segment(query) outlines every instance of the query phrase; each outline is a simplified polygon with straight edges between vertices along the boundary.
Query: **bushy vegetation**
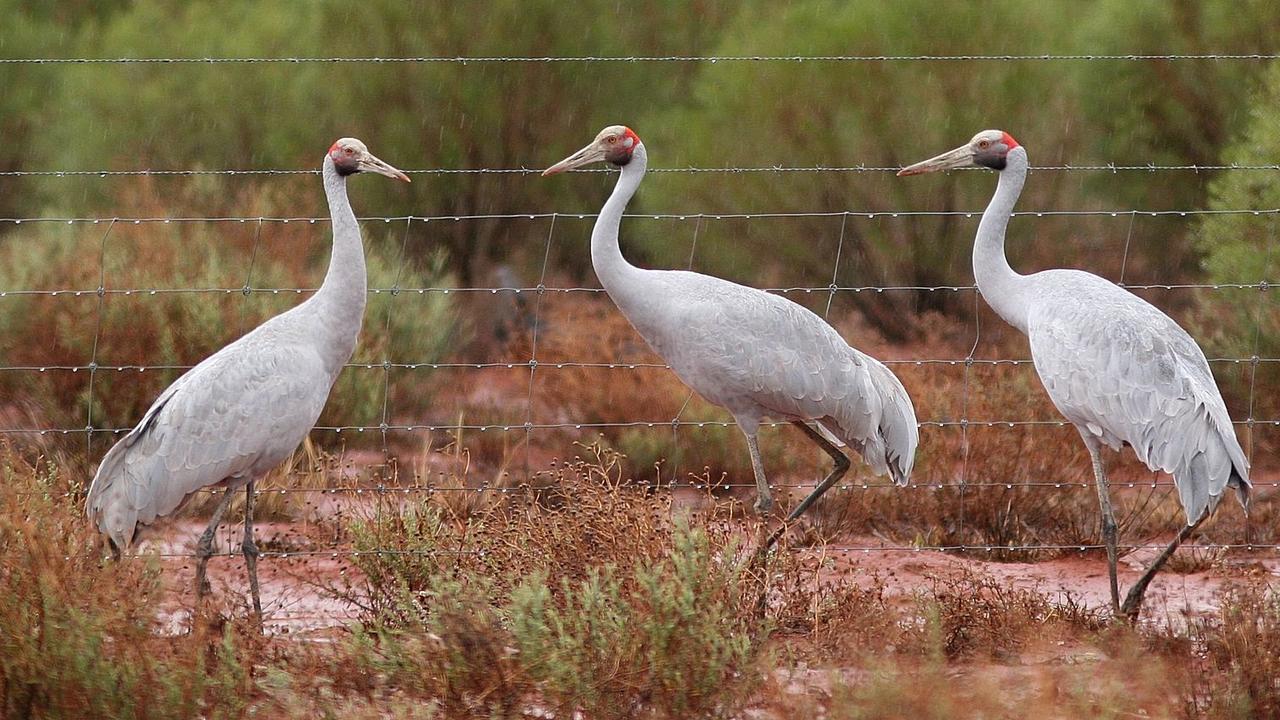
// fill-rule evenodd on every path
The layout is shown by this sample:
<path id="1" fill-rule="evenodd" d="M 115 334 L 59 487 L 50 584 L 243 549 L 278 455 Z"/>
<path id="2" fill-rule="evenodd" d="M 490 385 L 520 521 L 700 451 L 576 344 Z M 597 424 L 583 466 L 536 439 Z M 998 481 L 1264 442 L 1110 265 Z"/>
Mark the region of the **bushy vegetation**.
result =
<path id="1" fill-rule="evenodd" d="M 310 168 L 335 136 L 356 134 L 387 160 L 407 168 L 543 167 L 576 148 L 607 122 L 628 122 L 647 140 L 655 166 L 895 166 L 955 146 L 982 127 L 1001 126 L 1023 140 L 1035 164 L 1265 162 L 1269 91 L 1262 91 L 1265 62 L 1152 61 L 894 62 L 200 64 L 3 66 L 3 169 Z M 1275 8 L 1271 3 L 1051 2 L 1029 11 L 1018 2 L 934 3 L 702 2 L 600 7 L 587 12 L 555 2 L 495 2 L 486 7 L 484 32 L 461 5 L 319 2 L 299 12 L 255 3 L 178 5 L 150 0 L 58 6 L 7 0 L 0 4 L 14 31 L 0 42 L 9 56 L 322 56 L 360 54 L 357 47 L 400 56 L 964 54 L 987 54 L 1273 52 Z M 190 364 L 298 296 L 108 295 L 97 313 L 99 272 L 108 288 L 314 286 L 326 244 L 307 226 L 262 228 L 249 225 L 115 227 L 102 250 L 103 226 L 0 226 L 0 291 L 71 288 L 90 294 L 0 298 L 0 364 L 37 368 L 89 363 L 99 335 L 98 363 Z M 970 217 L 687 219 L 629 221 L 623 231 L 627 255 L 655 266 L 702 269 L 758 286 L 968 285 Z M 1266 217 L 1216 217 L 1199 229 L 1189 219 L 1120 217 L 1019 218 L 1011 230 L 1010 252 L 1018 268 L 1077 265 L 1129 282 L 1178 283 L 1210 276 L 1217 281 L 1256 282 L 1266 273 L 1267 252 L 1242 257 L 1233 238 L 1257 237 Z M 559 217 L 549 238 L 546 221 L 514 217 L 479 221 L 417 223 L 368 237 L 373 287 L 389 287 L 406 257 L 401 286 L 501 285 L 578 285 L 592 282 L 585 245 L 590 220 Z M 979 210 L 993 182 L 981 173 L 903 181 L 883 172 L 771 173 L 652 174 L 633 209 L 681 213 L 809 211 Z M 315 176 L 7 177 L 3 215 L 178 216 L 323 215 Z M 523 332 L 517 343 L 492 342 L 487 327 L 513 301 L 509 294 L 467 297 L 373 296 L 357 361 L 525 362 L 535 347 L 542 354 L 557 298 L 523 299 Z M 441 215 L 595 211 L 612 178 L 585 174 L 545 182 L 522 174 L 418 175 L 411 185 L 366 181 L 353 190 L 361 214 Z M 1037 173 L 1021 203 L 1025 209 L 1196 208 L 1213 198 L 1220 207 L 1266 207 L 1267 172 Z M 77 427 L 92 413 L 95 425 L 127 425 L 175 372 L 94 373 L 92 399 L 84 371 L 5 372 L 1 413 L 19 413 L 23 425 Z M 836 294 L 829 316 L 856 329 L 855 346 L 884 341 L 890 354 L 929 334 L 931 323 L 967 329 L 975 306 L 968 294 L 928 290 Z M 471 396 L 500 373 L 459 382 L 459 370 L 394 369 L 386 413 L 404 423 L 522 423 L 528 414 Z M 1154 298 L 1181 320 L 1194 320 L 1216 354 L 1245 357 L 1274 343 L 1269 300 L 1258 324 L 1254 292 L 1179 292 Z M 659 472 L 717 477 L 744 469 L 735 431 L 708 426 L 686 448 L 644 431 L 613 434 L 608 441 Z M 383 420 L 383 371 L 351 370 L 340 381 L 323 423 L 376 426 Z M 1254 370 L 1218 364 L 1233 412 L 1248 408 Z M 539 389 L 532 402 L 558 405 L 572 386 Z M 622 401 L 590 408 L 611 419 L 626 410 Z M 585 343 L 575 342 L 558 357 L 581 362 Z M 694 405 L 691 419 L 724 417 Z M 827 298 L 791 294 L 816 309 Z M 1258 377 L 1270 382 L 1274 364 L 1261 363 Z M 538 387 L 567 373 L 539 373 Z M 580 385 L 602 384 L 584 371 Z"/>
<path id="2" fill-rule="evenodd" d="M 535 712 L 580 713 L 590 718 L 783 717 L 890 718 L 908 709 L 921 717 L 949 717 L 958 712 L 997 717 L 1034 707 L 1044 716 L 1245 718 L 1274 712 L 1277 611 L 1273 594 L 1254 582 L 1223 595 L 1220 614 L 1129 629 L 1108 627 L 1071 597 L 1052 597 L 1035 588 L 1013 588 L 977 570 L 941 575 L 918 592 L 902 594 L 889 575 L 862 580 L 833 571 L 824 546 L 777 554 L 760 567 L 752 560 L 753 525 L 723 505 L 674 512 L 668 497 L 614 481 L 613 455 L 598 447 L 529 487 L 498 494 L 463 517 L 439 499 L 383 507 L 355 525 L 342 516 L 323 521 L 319 530 L 353 552 L 347 584 L 330 589 L 365 608 L 359 623 L 329 631 L 326 642 L 301 642 L 287 634 L 261 637 L 238 604 L 220 594 L 196 618 L 178 621 L 162 609 L 172 599 L 171 561 L 145 555 L 122 563 L 104 562 L 64 472 L 24 450 L 4 449 L 0 466 L 0 589 L 8 599 L 0 611 L 0 716 L 37 718 L 302 717 L 375 714 L 394 717 L 521 717 Z"/>
<path id="3" fill-rule="evenodd" d="M 250 700 L 251 668 L 246 666 L 246 652 L 233 629 L 207 628 L 189 639 L 159 635 L 157 611 L 164 593 L 158 564 L 147 559 L 126 563 L 103 563 L 78 505 L 68 500 L 79 492 L 55 467 L 23 457 L 0 445 L 0 592 L 6 599 L 0 609 L 0 716 L 18 718 L 186 718 L 198 715 L 220 718 L 239 717 Z"/>
<path id="4" fill-rule="evenodd" d="M 663 368 L 605 297 L 582 293 L 455 293 L 453 287 L 591 286 L 586 218 L 527 219 L 524 213 L 594 213 L 613 177 L 586 173 L 546 182 L 520 173 L 414 175 L 413 185 L 357 180 L 351 191 L 359 215 L 513 215 L 489 220 L 365 224 L 370 288 L 397 290 L 372 294 L 355 363 L 338 381 L 321 424 L 457 426 L 455 431 L 388 435 L 392 462 L 373 479 L 353 461 L 328 473 L 315 446 L 263 486 L 306 490 L 412 485 L 413 493 L 369 493 L 326 515 L 315 498 L 264 497 L 260 516 L 307 521 L 298 541 L 343 551 L 338 581 L 303 578 L 357 608 L 358 620 L 314 644 L 257 635 L 238 603 L 222 595 L 193 619 L 176 616 L 169 558 L 105 562 L 81 513 L 84 480 L 104 443 L 46 436 L 0 453 L 0 716 L 33 718 L 586 716 L 863 718 L 984 716 L 1245 718 L 1276 715 L 1280 621 L 1274 595 L 1244 572 L 1212 618 L 1173 618 L 1157 628 L 1106 628 L 1076 600 L 994 580 L 975 561 L 1041 561 L 1099 541 L 1087 458 L 1072 428 L 999 421 L 1058 418 L 1028 365 L 895 364 L 925 423 L 913 488 L 889 488 L 860 466 L 785 537 L 786 551 L 752 564 L 760 529 L 743 511 L 754 482 L 740 432 Z M 351 134 L 403 168 L 541 168 L 579 147 L 606 123 L 629 123 L 648 143 L 653 167 L 898 166 L 956 146 L 984 127 L 1006 128 L 1028 147 L 1033 165 L 1270 164 L 1280 152 L 1280 63 L 1159 61 L 736 62 L 0 65 L 0 170 L 313 168 L 332 139 Z M 499 0 L 484 5 L 320 2 L 309 4 L 1 1 L 4 57 L 866 55 L 1275 53 L 1276 3 L 1101 0 L 1050 2 L 685 2 L 593 5 Z M 0 429 L 130 425 L 180 369 L 70 371 L 66 366 L 188 366 L 306 294 L 270 290 L 315 287 L 329 254 L 323 223 L 111 223 L 110 217 L 324 216 L 315 176 L 0 177 L 0 217 L 102 217 L 100 224 L 0 223 L 0 396 Z M 631 209 L 685 217 L 624 223 L 624 252 L 641 264 L 706 271 L 757 286 L 967 286 L 973 217 L 711 218 L 715 212 L 979 211 L 995 182 L 985 172 L 901 181 L 884 172 L 652 174 Z M 1262 287 L 1148 293 L 1195 333 L 1211 356 L 1247 360 L 1213 365 L 1235 418 L 1275 419 L 1280 347 L 1275 215 L 1134 217 L 1020 217 L 1011 225 L 1010 254 L 1018 269 L 1076 265 L 1128 283 L 1268 284 Z M 1025 341 L 966 291 L 788 293 L 830 319 L 853 344 L 887 360 L 1026 357 Z M 1034 173 L 1021 209 L 1266 209 L 1280 206 L 1274 170 Z M 962 546 L 977 570 L 942 576 L 918 593 L 898 593 L 893 575 L 851 579 L 853 563 L 828 549 L 853 537 L 909 546 Z M 1130 458 L 1113 468 L 1124 539 L 1138 543 L 1180 523 L 1176 501 Z M 784 507 L 826 471 L 826 458 L 790 427 L 766 430 L 761 450 Z M 1280 536 L 1278 496 L 1260 488 L 1247 521 L 1232 507 L 1204 527 L 1217 541 L 1275 543 Z M 1169 572 L 1235 572 L 1221 551 L 1184 550 Z M 381 450 L 383 433 L 315 434 L 324 449 Z M 1246 438 L 1264 474 L 1280 434 L 1262 422 Z"/>
<path id="5" fill-rule="evenodd" d="M 1275 241 L 1280 231 L 1280 216 L 1272 213 L 1208 215 L 1197 227 L 1196 243 L 1204 258 L 1204 273 L 1211 283 L 1262 285 L 1258 288 L 1207 293 L 1196 329 L 1212 355 L 1253 360 L 1224 376 L 1235 396 L 1247 398 L 1253 418 L 1276 418 L 1280 411 L 1276 393 L 1265 390 L 1280 382 L 1280 371 L 1274 362 L 1258 362 L 1255 358 L 1272 358 L 1280 351 L 1280 304 L 1275 300 L 1275 280 L 1280 274 L 1280 252 Z M 1274 163 L 1280 152 L 1280 121 L 1273 110 L 1280 99 L 1280 62 L 1269 68 L 1262 86 L 1252 97 L 1244 131 L 1224 146 L 1221 155 L 1223 162 L 1250 165 Z M 1211 207 L 1217 209 L 1280 208 L 1280 188 L 1271 171 L 1240 171 L 1222 175 L 1211 184 Z"/>
<path id="6" fill-rule="evenodd" d="M 265 226 L 161 224 L 116 226 L 105 223 L 81 230 L 50 226 L 26 226 L 0 244 L 0 287 L 70 291 L 57 296 L 19 294 L 0 299 L 0 335 L 15 340 L 0 347 L 0 365 L 36 367 L 55 366 L 47 371 L 0 373 L 0 395 L 23 407 L 45 427 L 83 428 L 89 404 L 95 427 L 128 427 L 137 421 L 157 395 L 183 371 L 267 318 L 305 300 L 308 295 L 277 289 L 316 288 L 324 274 L 330 241 L 322 226 L 306 225 L 302 232 Z M 465 341 L 467 329 L 448 296 L 436 292 L 408 297 L 387 292 L 392 287 L 439 288 L 453 284 L 442 254 L 423 259 L 399 258 L 402 230 L 385 231 L 376 226 L 367 231 L 369 286 L 384 291 L 371 297 L 354 362 L 380 366 L 348 369 L 337 381 L 321 423 L 377 425 L 383 418 L 384 395 L 397 398 L 391 411 L 419 421 L 432 406 L 432 384 L 408 371 L 395 373 L 388 385 L 380 363 L 431 363 L 440 361 L 453 342 Z M 176 369 L 117 371 L 73 371 L 58 367 L 94 364 L 102 366 L 170 366 Z M 87 263 L 85 245 L 96 247 Z M 110 294 L 98 297 L 99 282 Z"/>

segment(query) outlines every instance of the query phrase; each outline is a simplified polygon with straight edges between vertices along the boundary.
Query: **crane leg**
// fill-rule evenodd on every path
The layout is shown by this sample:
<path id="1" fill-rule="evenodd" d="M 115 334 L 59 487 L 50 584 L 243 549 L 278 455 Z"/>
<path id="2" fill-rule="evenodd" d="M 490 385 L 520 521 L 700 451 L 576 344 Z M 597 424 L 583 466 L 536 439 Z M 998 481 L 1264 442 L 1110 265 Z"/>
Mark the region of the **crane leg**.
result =
<path id="1" fill-rule="evenodd" d="M 823 481 L 791 511 L 784 522 L 783 526 L 774 532 L 767 541 L 766 548 L 774 544 L 788 525 L 802 514 L 826 492 L 842 478 L 851 466 L 850 461 L 846 455 L 819 433 L 804 423 L 796 421 L 794 425 L 799 428 L 831 457 L 834 463 L 833 469 Z"/>
<path id="2" fill-rule="evenodd" d="M 262 625 L 262 615 L 257 568 L 257 560 L 259 551 L 254 541 L 253 523 L 254 491 L 254 481 L 250 480 L 246 486 L 244 533 L 242 548 L 248 574 L 254 612 L 260 630 Z"/>
<path id="3" fill-rule="evenodd" d="M 773 502 L 758 445 L 757 436 L 753 433 L 748 433 L 746 437 L 748 448 L 757 486 L 757 498 L 753 509 L 760 515 L 766 515 L 772 508 Z"/>
<path id="4" fill-rule="evenodd" d="M 198 602 L 211 589 L 206 576 L 207 563 L 213 552 L 213 540 L 218 526 L 232 499 L 231 491 L 226 491 L 212 514 L 209 524 L 200 537 L 197 546 L 196 598 Z"/>
<path id="5" fill-rule="evenodd" d="M 1121 613 L 1128 618 L 1130 622 L 1137 621 L 1146 590 L 1154 577 L 1176 550 L 1199 526 L 1210 514 L 1206 512 L 1192 525 L 1184 525 L 1174 539 L 1155 559 L 1146 569 L 1138 581 L 1131 587 L 1121 608 Z"/>
<path id="6" fill-rule="evenodd" d="M 1118 539 L 1118 528 L 1115 518 L 1110 495 L 1109 484 L 1107 479 L 1099 441 L 1082 431 L 1081 435 L 1089 451 L 1091 457 L 1102 516 L 1102 535 L 1108 557 L 1109 585 L 1113 617 L 1119 617 L 1120 610 L 1117 571 L 1118 557 L 1117 543 Z"/>

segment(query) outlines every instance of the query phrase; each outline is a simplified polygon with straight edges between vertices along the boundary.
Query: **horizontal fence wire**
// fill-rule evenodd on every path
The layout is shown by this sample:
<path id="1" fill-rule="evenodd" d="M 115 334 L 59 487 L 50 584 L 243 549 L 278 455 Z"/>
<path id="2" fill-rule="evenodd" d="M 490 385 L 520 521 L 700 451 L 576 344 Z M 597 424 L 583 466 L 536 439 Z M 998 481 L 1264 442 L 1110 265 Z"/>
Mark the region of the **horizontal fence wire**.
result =
<path id="1" fill-rule="evenodd" d="M 864 554 L 888 552 L 970 552 L 1007 553 L 1011 551 L 1022 552 L 1095 552 L 1105 550 L 1106 545 L 1088 544 L 974 545 L 962 544 L 949 545 L 931 544 L 909 545 L 851 545 L 829 544 L 821 546 L 821 552 L 828 554 Z M 487 556 L 487 552 L 480 549 L 469 550 L 385 549 L 353 550 L 332 550 L 326 549 L 281 551 L 260 549 L 257 557 L 278 560 L 313 558 L 337 560 L 351 558 L 387 556 Z M 1247 552 L 1280 551 L 1280 545 L 1260 543 L 1183 543 L 1178 547 L 1184 551 L 1222 551 L 1237 550 Z M 1140 550 L 1164 550 L 1163 544 L 1120 544 L 1116 546 L 1118 550 L 1129 552 Z M 195 557 L 189 553 L 144 553 L 138 558 L 155 557 L 166 559 L 190 559 Z M 209 557 L 239 558 L 243 553 L 235 551 L 214 551 Z M 806 552 L 809 548 L 800 546 L 789 548 L 793 552 Z"/>
<path id="2" fill-rule="evenodd" d="M 513 63 L 527 64 L 578 63 L 867 63 L 918 62 L 989 62 L 1108 61 L 1136 62 L 1155 61 L 1266 61 L 1278 59 L 1280 55 L 1267 53 L 1189 53 L 1185 54 L 1017 54 L 811 55 L 642 55 L 620 56 L 593 55 L 573 56 L 422 56 L 396 57 L 366 56 L 357 57 L 315 56 L 271 57 L 137 57 L 63 58 L 41 57 L 0 59 L 0 64 L 33 65 L 98 65 L 288 64 L 444 64 L 469 65 Z"/>
<path id="3" fill-rule="evenodd" d="M 313 426 L 314 431 L 337 433 L 394 432 L 415 432 L 463 430 L 506 432 L 537 430 L 567 430 L 688 428 L 729 428 L 738 426 L 731 421 L 645 420 L 610 422 L 579 422 L 494 424 L 476 423 L 407 424 L 389 423 L 381 424 L 319 425 Z M 1027 427 L 1072 427 L 1070 422 L 1059 419 L 979 419 L 935 420 L 925 419 L 917 421 L 920 428 L 1004 428 Z M 99 427 L 88 425 L 78 428 L 0 428 L 0 435 L 9 434 L 66 435 L 73 434 L 118 434 L 130 431 L 132 427 Z M 1243 420 L 1232 420 L 1233 425 L 1243 427 L 1266 426 L 1280 426 L 1280 418 L 1250 418 Z M 789 427 L 789 422 L 774 421 L 760 423 L 760 427 Z"/>
<path id="4" fill-rule="evenodd" d="M 220 176 L 319 176 L 320 169 L 278 169 L 168 169 L 106 170 L 18 170 L 0 171 L 0 177 L 42 177 L 65 178 L 87 177 L 102 178 Z M 1101 164 L 1031 166 L 1032 172 L 1101 172 L 1108 173 L 1131 172 L 1171 172 L 1280 171 L 1280 164 L 1160 164 L 1156 163 L 1124 164 Z M 647 173 L 666 174 L 757 174 L 780 173 L 897 173 L 901 167 L 856 165 L 852 166 L 795 166 L 774 165 L 742 167 L 692 167 L 648 168 Z M 438 168 L 400 169 L 408 175 L 541 175 L 543 168 Z M 569 171 L 575 173 L 611 174 L 617 171 L 605 168 L 579 168 Z M 956 168 L 963 172 L 986 172 L 986 168 Z"/>
<path id="5" fill-rule="evenodd" d="M 423 484 L 350 487 L 254 488 L 254 497 L 320 496 L 351 496 L 367 498 L 377 498 L 455 493 L 489 493 L 503 495 L 536 495 L 544 489 L 524 482 L 517 485 L 502 485 L 487 482 L 474 485 Z M 633 480 L 634 486 L 645 491 L 670 491 L 685 490 L 709 493 L 757 488 L 755 482 L 687 481 L 660 481 Z M 959 490 L 963 485 L 958 482 L 913 481 L 904 487 L 884 482 L 866 482 L 848 481 L 834 484 L 830 491 L 882 491 L 900 493 L 922 490 Z M 964 481 L 964 489 L 985 488 L 1011 490 L 1027 488 L 1077 489 L 1092 489 L 1094 482 L 1057 480 L 1051 481 Z M 1112 488 L 1163 490 L 1173 491 L 1176 487 L 1168 480 L 1111 480 L 1109 484 Z M 813 488 L 813 482 L 779 482 L 769 481 L 770 490 L 808 490 Z M 242 489 L 205 488 L 191 492 L 193 496 L 216 497 L 228 494 L 244 494 Z M 40 492 L 41 496 L 74 499 L 83 497 L 79 492 L 66 491 L 61 493 Z M 1280 487 L 1280 480 L 1250 481 L 1253 488 Z"/>
<path id="6" fill-rule="evenodd" d="M 577 369 L 642 370 L 659 369 L 670 370 L 671 366 L 664 363 L 638 362 L 630 363 L 626 362 L 530 361 L 458 362 L 405 362 L 347 363 L 343 368 L 361 370 L 406 369 L 410 370 L 429 369 L 433 370 L 448 369 L 514 369 L 532 367 L 547 369 Z M 91 363 L 82 365 L 56 365 L 0 366 L 0 372 L 7 371 L 39 372 L 60 371 L 76 372 L 90 370 L 124 372 L 168 371 L 183 371 L 191 369 L 195 365 L 173 364 L 143 365 L 116 365 Z M 1009 366 L 1035 365 L 1031 359 L 997 359 L 961 358 L 957 359 L 913 359 L 879 360 L 883 364 L 893 366 L 911 366 L 920 367 L 934 365 L 955 367 L 964 365 Z M 1280 358 L 1249 357 L 1245 358 L 1208 358 L 1208 362 L 1223 364 L 1255 364 L 1280 362 Z"/>
<path id="7" fill-rule="evenodd" d="M 867 219 L 941 217 L 979 218 L 983 210 L 929 211 L 925 210 L 868 211 L 861 210 L 822 211 L 625 213 L 622 217 L 630 219 L 696 221 L 806 218 L 842 218 Z M 71 225 L 112 223 L 126 225 L 185 223 L 281 223 L 329 224 L 329 217 L 301 216 L 219 216 L 215 217 L 169 216 L 127 217 L 123 216 L 75 217 L 34 216 L 0 218 L 0 224 L 58 223 Z M 1226 208 L 1222 209 L 1108 210 L 1027 210 L 1011 212 L 1010 217 L 1185 217 L 1237 215 L 1268 216 L 1280 214 L 1280 208 Z M 379 222 L 388 223 L 493 220 L 596 219 L 598 212 L 514 212 L 500 213 L 437 215 L 363 216 L 357 219 L 366 223 Z"/>
<path id="8" fill-rule="evenodd" d="M 0 298 L 11 296 L 110 296 L 208 294 L 220 295 L 287 294 L 302 295 L 315 293 L 316 287 L 261 287 L 243 286 L 239 287 L 138 288 L 62 289 L 33 289 L 0 291 Z M 513 295 L 557 293 L 566 294 L 605 294 L 604 288 L 584 287 L 454 287 L 442 286 L 420 287 L 369 288 L 369 295 L 442 294 L 490 293 L 494 295 L 508 293 Z M 977 287 L 968 285 L 948 286 L 851 286 L 763 287 L 764 291 L 781 295 L 796 294 L 909 292 L 975 292 Z M 1233 290 L 1248 289 L 1264 291 L 1272 289 L 1277 283 L 1263 280 L 1251 283 L 1116 283 L 1121 287 L 1131 290 Z"/>

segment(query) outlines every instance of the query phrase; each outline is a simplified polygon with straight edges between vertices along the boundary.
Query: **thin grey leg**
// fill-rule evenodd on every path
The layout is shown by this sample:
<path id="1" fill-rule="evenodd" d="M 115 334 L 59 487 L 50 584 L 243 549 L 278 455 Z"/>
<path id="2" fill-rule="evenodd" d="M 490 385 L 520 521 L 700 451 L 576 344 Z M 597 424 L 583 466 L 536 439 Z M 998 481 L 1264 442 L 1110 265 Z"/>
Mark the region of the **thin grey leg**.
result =
<path id="1" fill-rule="evenodd" d="M 196 597 L 198 602 L 211 589 L 206 577 L 206 570 L 208 561 L 213 552 L 213 542 L 216 530 L 232 498 L 232 492 L 226 491 L 214 511 L 207 527 L 198 540 L 197 547 Z"/>
<path id="2" fill-rule="evenodd" d="M 1121 613 L 1132 622 L 1137 621 L 1143 601 L 1146 589 L 1154 577 L 1176 550 L 1199 526 L 1210 514 L 1206 512 L 1193 525 L 1184 525 L 1175 538 L 1146 569 L 1138 581 L 1131 587 L 1121 608 Z"/>
<path id="3" fill-rule="evenodd" d="M 767 515 L 772 508 L 773 502 L 758 445 L 757 436 L 754 432 L 746 434 L 746 439 L 757 486 L 757 497 L 754 508 L 758 515 Z"/>
<path id="4" fill-rule="evenodd" d="M 819 498 L 840 480 L 848 470 L 851 465 L 850 461 L 846 455 L 819 433 L 804 423 L 796 421 L 794 425 L 799 428 L 831 457 L 834 462 L 833 470 L 829 474 L 818 486 L 793 509 L 786 519 L 783 525 L 771 535 L 766 544 L 766 548 L 772 546 L 782 534 L 788 524 L 796 519 L 801 515 Z"/>
<path id="5" fill-rule="evenodd" d="M 245 516 L 244 523 L 244 535 L 242 545 L 242 550 L 245 560 L 249 578 L 253 607 L 259 628 L 262 624 L 262 615 L 257 568 L 257 560 L 259 551 L 254 541 L 253 523 L 254 491 L 255 482 L 251 479 L 246 486 Z"/>
<path id="6" fill-rule="evenodd" d="M 1107 551 L 1110 591 L 1113 616 L 1118 617 L 1120 610 L 1117 571 L 1118 557 L 1117 543 L 1118 539 L 1118 529 L 1111 501 L 1109 486 L 1101 453 L 1100 442 L 1082 430 L 1081 435 L 1091 456 L 1102 517 L 1102 536 Z"/>

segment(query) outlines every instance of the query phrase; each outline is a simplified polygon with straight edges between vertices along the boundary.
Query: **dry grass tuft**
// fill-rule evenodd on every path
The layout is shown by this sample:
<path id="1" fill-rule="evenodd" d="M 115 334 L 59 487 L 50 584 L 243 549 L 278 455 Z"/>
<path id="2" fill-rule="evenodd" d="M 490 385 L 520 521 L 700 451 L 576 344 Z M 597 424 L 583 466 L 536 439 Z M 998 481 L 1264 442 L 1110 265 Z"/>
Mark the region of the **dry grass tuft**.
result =
<path id="1" fill-rule="evenodd" d="M 1267 585 L 1232 588 L 1224 596 L 1217 617 L 1194 621 L 1188 629 L 1183 668 L 1188 690 L 1187 711 L 1188 716 L 1216 719 L 1280 717 L 1280 621 L 1280 600 Z"/>
<path id="2" fill-rule="evenodd" d="M 1103 627 L 1103 619 L 1070 596 L 1054 601 L 1040 592 L 1010 587 L 990 576 L 967 572 L 959 577 L 935 578 L 931 589 L 926 593 L 917 593 L 916 601 L 923 624 L 915 628 L 916 642 L 926 650 L 935 649 L 951 660 L 982 655 L 997 659 L 1011 655 L 1034 637 L 1041 639 L 1048 633 L 1059 632 L 1069 633 L 1096 632 Z"/>
<path id="3" fill-rule="evenodd" d="M 78 497 L 78 489 L 68 485 L 58 470 L 38 458 L 25 457 L 10 448 L 0 447 L 0 595 L 7 599 L 0 607 L 0 708 L 4 717 L 75 718 L 189 718 L 206 712 L 210 717 L 235 717 L 252 699 L 253 646 L 242 643 L 240 629 L 205 629 L 190 639 L 157 635 L 156 610 L 161 594 L 159 569 L 154 562 L 103 562 L 92 530 L 82 518 L 78 505 L 67 501 L 67 492 Z"/>

